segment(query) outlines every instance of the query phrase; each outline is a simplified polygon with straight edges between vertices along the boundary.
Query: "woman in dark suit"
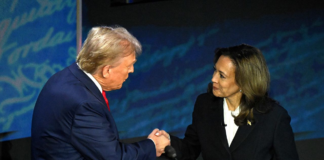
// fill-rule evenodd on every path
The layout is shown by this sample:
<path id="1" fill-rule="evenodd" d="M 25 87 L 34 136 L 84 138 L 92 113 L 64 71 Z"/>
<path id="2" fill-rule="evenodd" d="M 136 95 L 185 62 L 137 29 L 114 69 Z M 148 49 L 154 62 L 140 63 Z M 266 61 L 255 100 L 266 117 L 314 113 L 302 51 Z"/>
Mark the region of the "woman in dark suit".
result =
<path id="1" fill-rule="evenodd" d="M 214 66 L 215 70 L 212 78 L 212 82 L 209 86 L 208 93 L 199 95 L 196 101 L 192 117 L 192 123 L 187 129 L 183 140 L 171 135 L 171 145 L 177 150 L 178 159 L 189 160 L 195 160 L 201 153 L 204 160 L 270 160 L 275 158 L 278 160 L 298 160 L 298 155 L 296 149 L 293 132 L 290 123 L 291 119 L 286 110 L 275 101 L 267 96 L 270 80 L 269 72 L 264 57 L 259 49 L 245 44 L 226 48 L 220 48 L 215 51 Z"/>

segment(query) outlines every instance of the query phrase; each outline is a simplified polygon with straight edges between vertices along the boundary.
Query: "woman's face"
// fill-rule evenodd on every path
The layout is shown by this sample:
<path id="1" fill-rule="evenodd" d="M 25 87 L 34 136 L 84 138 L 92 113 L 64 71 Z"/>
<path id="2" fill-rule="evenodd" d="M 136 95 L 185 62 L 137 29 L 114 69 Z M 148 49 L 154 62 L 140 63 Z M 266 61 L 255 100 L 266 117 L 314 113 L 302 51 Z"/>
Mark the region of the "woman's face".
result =
<path id="1" fill-rule="evenodd" d="M 240 98 L 242 95 L 240 91 L 240 87 L 236 84 L 235 77 L 235 65 L 234 65 L 229 57 L 221 55 L 214 67 L 215 69 L 212 79 L 213 85 L 213 94 L 217 97 L 221 97 L 228 98 L 235 97 Z"/>

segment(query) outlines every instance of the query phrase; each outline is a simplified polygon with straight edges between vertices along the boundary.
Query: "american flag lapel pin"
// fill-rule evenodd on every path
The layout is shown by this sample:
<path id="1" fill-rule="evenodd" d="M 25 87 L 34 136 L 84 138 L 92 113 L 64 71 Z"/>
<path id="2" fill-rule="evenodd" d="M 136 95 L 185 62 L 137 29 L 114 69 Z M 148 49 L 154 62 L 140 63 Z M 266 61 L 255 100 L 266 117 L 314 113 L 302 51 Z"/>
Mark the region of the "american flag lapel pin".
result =
<path id="1" fill-rule="evenodd" d="M 251 122 L 252 121 L 247 120 L 247 123 L 250 127 L 252 125 Z"/>

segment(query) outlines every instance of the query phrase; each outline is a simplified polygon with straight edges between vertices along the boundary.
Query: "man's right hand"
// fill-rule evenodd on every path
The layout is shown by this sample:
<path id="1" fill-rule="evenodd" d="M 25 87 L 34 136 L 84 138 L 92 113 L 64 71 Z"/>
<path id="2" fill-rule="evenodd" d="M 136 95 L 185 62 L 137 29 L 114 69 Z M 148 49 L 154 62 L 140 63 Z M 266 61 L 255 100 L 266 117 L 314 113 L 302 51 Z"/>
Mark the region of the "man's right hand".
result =
<path id="1" fill-rule="evenodd" d="M 148 137 L 150 139 L 154 141 L 156 150 L 156 155 L 157 157 L 161 156 L 162 153 L 164 153 L 164 150 L 166 146 L 170 145 L 170 141 L 167 137 L 162 135 L 159 130 L 160 129 L 154 129 Z"/>

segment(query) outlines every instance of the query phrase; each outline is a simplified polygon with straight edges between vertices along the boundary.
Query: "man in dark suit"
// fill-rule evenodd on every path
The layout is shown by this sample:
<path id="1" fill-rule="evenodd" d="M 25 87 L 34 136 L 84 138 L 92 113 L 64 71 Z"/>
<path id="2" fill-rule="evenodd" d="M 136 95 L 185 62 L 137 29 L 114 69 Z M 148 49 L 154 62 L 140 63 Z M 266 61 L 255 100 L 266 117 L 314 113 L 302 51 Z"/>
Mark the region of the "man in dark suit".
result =
<path id="1" fill-rule="evenodd" d="M 146 140 L 130 144 L 125 144 L 120 142 L 117 128 L 109 108 L 109 104 L 104 92 L 119 89 L 120 89 L 124 81 L 128 78 L 128 74 L 134 72 L 134 64 L 136 61 L 136 55 L 141 52 L 141 46 L 137 39 L 130 34 L 127 30 L 121 27 L 94 27 L 90 31 L 80 52 L 77 57 L 77 62 L 57 73 L 52 76 L 45 85 L 38 98 L 35 106 L 32 123 L 32 159 L 62 159 L 66 160 L 89 159 L 118 159 L 127 160 L 131 159 L 142 160 L 147 160 L 154 159 L 162 154 L 166 145 L 170 144 L 169 139 L 163 136 L 155 136 L 161 132 L 157 129 L 153 130 Z"/>

